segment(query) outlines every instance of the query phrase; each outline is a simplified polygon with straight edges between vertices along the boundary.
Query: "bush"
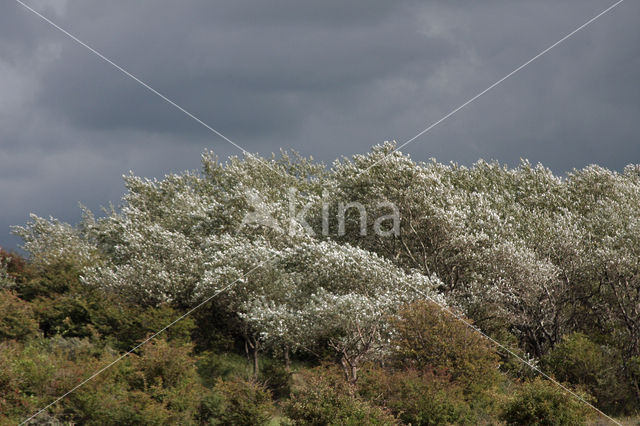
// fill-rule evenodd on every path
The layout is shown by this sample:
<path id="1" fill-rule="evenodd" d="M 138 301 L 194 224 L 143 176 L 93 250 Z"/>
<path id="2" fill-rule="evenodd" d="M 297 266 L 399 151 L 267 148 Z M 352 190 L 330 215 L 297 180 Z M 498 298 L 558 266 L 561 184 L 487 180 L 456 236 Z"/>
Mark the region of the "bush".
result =
<path id="1" fill-rule="evenodd" d="M 270 391 L 260 384 L 255 382 L 242 380 L 240 377 L 225 381 L 219 378 L 213 390 L 221 396 L 223 409 L 218 420 L 223 424 L 231 424 L 241 426 L 262 425 L 267 423 L 271 419 L 274 409 Z"/>
<path id="2" fill-rule="evenodd" d="M 54 398 L 66 392 L 82 380 L 87 371 L 95 371 L 99 361 L 94 358 L 91 349 L 84 344 L 87 342 L 75 341 L 71 342 L 51 341 L 40 339 L 34 339 L 25 344 L 14 342 L 7 342 L 0 346 L 0 424 L 5 424 L 17 423 L 35 412 Z M 61 409 L 57 406 L 51 408 L 49 413 L 43 413 L 43 417 L 50 415 L 58 420 Z M 76 348 L 73 361 L 66 357 L 72 347 Z"/>
<path id="3" fill-rule="evenodd" d="M 485 391 L 499 383 L 503 379 L 498 370 L 499 358 L 491 344 L 478 333 L 433 303 L 424 301 L 412 304 L 402 311 L 399 318 L 393 322 L 397 334 L 393 344 L 396 348 L 396 354 L 401 363 L 408 363 L 419 370 L 429 370 L 436 373 L 445 372 L 451 376 L 452 380 L 463 385 L 466 392 L 474 393 Z"/>
<path id="4" fill-rule="evenodd" d="M 116 295 L 106 293 L 100 290 L 80 283 L 76 272 L 70 267 L 51 268 L 43 276 L 35 278 L 26 284 L 16 286 L 16 292 L 30 302 L 40 328 L 46 337 L 54 336 L 103 338 L 117 350 L 126 351 L 142 340 L 148 335 L 159 330 L 180 316 L 180 312 L 168 305 L 145 308 L 125 302 Z M 191 333 L 195 327 L 195 321 L 190 317 L 186 317 L 165 331 L 165 337 L 169 340 L 178 343 L 189 343 Z"/>
<path id="5" fill-rule="evenodd" d="M 192 348 L 190 345 L 173 346 L 161 339 L 154 339 L 143 346 L 141 355 L 132 358 L 133 366 L 139 376 L 134 380 L 130 380 L 132 387 L 137 389 L 144 390 L 152 387 L 169 388 L 178 386 L 186 380 L 191 382 L 198 380 L 195 365 L 195 359 L 190 356 Z"/>
<path id="6" fill-rule="evenodd" d="M 304 383 L 303 387 L 294 391 L 291 399 L 284 404 L 284 412 L 295 424 L 306 425 L 393 425 L 398 423 L 394 417 L 381 408 L 371 405 L 364 400 L 356 396 L 338 372 L 322 368 L 301 373 Z"/>
<path id="7" fill-rule="evenodd" d="M 450 382 L 450 377 L 445 374 L 434 374 L 430 372 L 421 372 L 413 369 L 405 370 L 394 370 L 379 368 L 373 368 L 361 375 L 359 386 L 359 394 L 374 404 L 387 408 L 404 423 L 414 425 L 463 424 L 477 424 L 479 417 L 483 414 L 478 410 L 473 410 L 466 398 L 461 387 Z"/>
<path id="8" fill-rule="evenodd" d="M 140 355 L 130 355 L 103 372 L 42 414 L 65 424 L 109 425 L 132 424 L 195 424 L 212 420 L 206 416 L 215 414 L 202 408 L 211 398 L 212 392 L 201 385 L 195 367 L 195 359 L 189 355 L 191 347 L 187 345 L 174 347 L 161 340 L 155 340 L 145 345 Z M 92 373 L 116 360 L 116 353 L 94 345 L 88 339 L 66 338 L 59 337 L 34 340 L 23 346 L 16 342 L 9 342 L 0 348 L 0 424 L 15 424 L 29 416 L 59 396 L 71 389 Z"/>
<path id="9" fill-rule="evenodd" d="M 618 351 L 611 347 L 594 343 L 585 335 L 581 333 L 573 333 L 563 338 L 562 342 L 556 345 L 552 351 L 543 358 L 545 368 L 559 380 L 563 382 L 569 382 L 584 389 L 594 396 L 599 408 L 611 412 L 622 413 L 631 411 L 634 403 L 633 398 L 634 393 L 630 381 L 624 377 L 622 357 Z"/>
<path id="10" fill-rule="evenodd" d="M 4 283 L 4 285 L 11 286 L 23 283 L 30 278 L 33 272 L 24 258 L 17 254 L 10 252 L 8 252 L 0 248 L 0 289 Z"/>
<path id="11" fill-rule="evenodd" d="M 591 412 L 590 407 L 550 382 L 537 378 L 532 381 L 525 382 L 512 400 L 507 403 L 500 418 L 510 425 L 581 425 L 586 424 L 587 419 Z"/>
<path id="12" fill-rule="evenodd" d="M 98 324 L 98 330 L 119 350 L 128 350 L 149 335 L 163 328 L 182 315 L 182 313 L 168 305 L 144 308 L 119 301 L 116 305 L 106 306 L 99 306 L 100 310 L 94 315 Z M 190 336 L 195 326 L 195 321 L 188 315 L 163 332 L 163 337 L 172 344 L 182 345 L 190 342 Z"/>
<path id="13" fill-rule="evenodd" d="M 222 425 L 223 424 L 222 420 L 225 407 L 224 406 L 224 398 L 219 393 L 209 392 L 202 398 L 198 415 L 198 419 L 200 424 L 212 426 Z"/>
<path id="14" fill-rule="evenodd" d="M 29 304 L 18 298 L 15 294 L 8 290 L 4 290 L 0 289 L 0 341 L 13 339 L 23 341 L 36 336 L 39 334 L 38 324 L 34 316 L 33 310 Z"/>
<path id="15" fill-rule="evenodd" d="M 16 288 L 19 296 L 24 300 L 31 301 L 38 297 L 50 297 L 56 294 L 62 294 L 77 286 L 79 282 L 79 267 L 69 263 L 61 262 L 45 266 L 42 266 L 28 275 L 25 275 L 23 281 L 17 280 L 18 284 Z"/>
<path id="16" fill-rule="evenodd" d="M 82 297 L 77 294 L 55 294 L 50 297 L 39 297 L 31 302 L 40 328 L 46 337 L 51 337 L 57 335 L 68 337 L 97 337 L 98 332 L 92 322 L 91 316 L 96 306 L 92 307 L 91 299 L 87 297 Z"/>
<path id="17" fill-rule="evenodd" d="M 73 265 L 64 263 L 57 263 L 51 265 L 43 266 L 31 275 L 29 279 L 17 284 L 15 290 L 18 296 L 22 299 L 30 302 L 40 328 L 46 337 L 58 334 L 68 337 L 90 337 L 97 334 L 95 325 L 98 312 L 105 310 L 107 306 L 112 306 L 113 301 L 98 293 L 95 289 L 82 285 L 79 280 L 79 269 Z"/>
<path id="18" fill-rule="evenodd" d="M 71 420 L 84 424 L 107 425 L 130 424 L 194 424 L 201 416 L 201 407 L 204 399 L 209 392 L 200 384 L 195 367 L 195 359 L 189 355 L 191 349 L 190 345 L 172 346 L 162 340 L 154 340 L 142 347 L 141 355 L 131 355 L 115 365 L 82 388 L 70 395 L 65 403 L 65 413 L 71 413 Z"/>
<path id="19" fill-rule="evenodd" d="M 20 379 L 12 367 L 12 363 L 16 352 L 22 351 L 22 346 L 14 341 L 9 342 L 0 342 L 0 424 L 4 424 L 10 416 L 14 415 L 16 412 L 21 413 L 26 403 L 22 394 Z"/>

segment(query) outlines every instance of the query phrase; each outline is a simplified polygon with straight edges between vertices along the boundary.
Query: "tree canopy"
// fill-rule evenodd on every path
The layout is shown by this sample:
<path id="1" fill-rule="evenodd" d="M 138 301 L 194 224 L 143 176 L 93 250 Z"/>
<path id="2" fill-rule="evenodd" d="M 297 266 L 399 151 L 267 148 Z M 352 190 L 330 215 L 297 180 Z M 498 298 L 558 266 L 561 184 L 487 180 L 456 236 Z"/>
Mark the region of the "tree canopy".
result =
<path id="1" fill-rule="evenodd" d="M 398 338 L 398 318 L 407 314 L 406 307 L 426 298 L 463 313 L 486 333 L 536 359 L 548 358 L 550 370 L 563 368 L 551 353 L 574 332 L 611 355 L 615 377 L 629 392 L 594 392 L 617 400 L 600 402 L 611 407 L 639 406 L 640 299 L 640 166 L 629 166 L 619 173 L 593 165 L 559 177 L 543 166 L 523 161 L 516 168 L 480 161 L 469 167 L 435 162 L 416 162 L 387 142 L 366 154 L 337 160 L 330 167 L 290 153 L 263 159 L 252 155 L 221 162 L 210 152 L 202 156 L 202 170 L 169 175 L 157 180 L 125 175 L 126 192 L 120 205 L 97 217 L 87 209 L 81 222 L 75 226 L 34 216 L 26 226 L 16 227 L 35 269 L 70 263 L 77 269 L 83 285 L 122 296 L 129 302 L 148 308 L 169 305 L 180 311 L 207 301 L 202 308 L 225 318 L 225 326 L 242 339 L 253 356 L 256 376 L 259 353 L 311 356 L 331 352 L 349 382 L 355 384 L 362 365 L 388 356 Z M 0 286 L 8 287 L 12 281 L 5 264 L 0 264 Z"/>

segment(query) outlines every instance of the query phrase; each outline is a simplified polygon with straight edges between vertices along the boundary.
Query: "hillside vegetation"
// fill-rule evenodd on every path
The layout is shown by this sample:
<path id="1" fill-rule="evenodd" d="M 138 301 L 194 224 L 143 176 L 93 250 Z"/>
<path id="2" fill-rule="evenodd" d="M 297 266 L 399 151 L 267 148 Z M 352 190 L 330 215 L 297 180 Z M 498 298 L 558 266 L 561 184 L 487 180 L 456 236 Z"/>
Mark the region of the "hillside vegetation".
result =
<path id="1" fill-rule="evenodd" d="M 640 407 L 640 166 L 629 166 L 619 173 L 593 165 L 560 178 L 544 167 L 522 162 L 517 169 L 480 161 L 471 167 L 415 162 L 387 144 L 374 147 L 370 153 L 336 161 L 331 167 L 286 152 L 268 159 L 248 156 L 221 163 L 211 152 L 203 154 L 202 169 L 152 180 L 126 175 L 126 192 L 120 204 L 95 217 L 88 209 L 76 226 L 36 216 L 14 231 L 23 238 L 28 258 L 0 250 L 0 424 L 18 424 L 110 363 L 118 361 L 30 421 L 34 424 L 144 425 L 151 424 L 283 424 L 318 425 L 401 424 L 424 425 L 453 424 L 584 424 L 607 421 L 589 403 L 611 416 L 635 416 Z M 579 398 L 537 374 L 534 365 L 574 392 Z M 520 360 L 481 335 L 480 331 L 511 350 Z"/>

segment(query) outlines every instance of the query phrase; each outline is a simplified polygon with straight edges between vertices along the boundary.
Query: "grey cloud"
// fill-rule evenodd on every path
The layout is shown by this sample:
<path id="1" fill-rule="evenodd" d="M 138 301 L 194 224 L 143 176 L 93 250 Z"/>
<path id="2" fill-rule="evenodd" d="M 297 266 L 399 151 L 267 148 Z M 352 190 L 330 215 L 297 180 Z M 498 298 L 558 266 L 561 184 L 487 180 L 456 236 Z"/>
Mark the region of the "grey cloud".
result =
<path id="1" fill-rule="evenodd" d="M 245 138 L 283 137 L 289 127 L 294 132 L 306 116 L 313 114 L 317 102 L 328 98 L 338 105 L 351 99 L 377 81 L 413 72 L 428 73 L 440 59 L 448 54 L 446 42 L 417 33 L 415 19 L 408 15 L 383 24 L 376 21 L 354 27 L 324 28 L 295 25 L 255 25 L 250 19 L 220 28 L 205 21 L 190 26 L 190 32 L 166 32 L 162 29 L 184 26 L 184 12 L 171 19 L 165 18 L 160 25 L 152 23 L 143 37 L 137 37 L 138 25 L 115 32 L 109 28 L 93 37 L 106 54 L 179 103 L 230 133 Z M 65 46 L 64 59 L 56 63 L 44 77 L 39 103 L 61 119 L 71 120 L 74 125 L 84 127 L 153 129 L 187 135 L 201 134 L 202 129 L 140 87 L 83 50 L 71 45 Z M 114 56 L 107 51 L 109 46 L 116 47 Z M 130 40 L 136 40 L 135 49 Z"/>

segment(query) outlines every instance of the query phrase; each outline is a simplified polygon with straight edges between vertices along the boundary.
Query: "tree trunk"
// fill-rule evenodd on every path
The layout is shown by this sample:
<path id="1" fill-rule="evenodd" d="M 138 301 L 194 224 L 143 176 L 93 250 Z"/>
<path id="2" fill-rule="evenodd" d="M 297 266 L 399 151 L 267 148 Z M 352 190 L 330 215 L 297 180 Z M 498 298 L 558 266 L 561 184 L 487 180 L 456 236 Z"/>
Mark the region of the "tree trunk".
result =
<path id="1" fill-rule="evenodd" d="M 286 346 L 284 348 L 284 353 L 285 369 L 287 373 L 290 373 L 291 369 L 291 366 L 289 354 L 289 348 L 290 347 Z"/>
<path id="2" fill-rule="evenodd" d="M 357 366 L 353 365 L 351 367 L 351 384 L 355 386 L 356 383 L 358 378 L 358 370 Z"/>
<path id="3" fill-rule="evenodd" d="M 350 371 L 348 363 L 345 357 L 341 357 L 340 361 L 341 367 L 342 365 L 343 372 L 345 376 L 345 379 L 349 384 L 350 380 Z"/>
<path id="4" fill-rule="evenodd" d="M 351 387 L 355 387 L 357 381 L 358 375 L 357 377 L 358 368 L 356 363 L 349 360 L 343 356 L 340 361 L 345 377 L 345 379 Z"/>
<path id="5" fill-rule="evenodd" d="M 259 370 L 258 346 L 257 341 L 253 348 L 253 378 L 256 379 L 258 378 Z"/>
<path id="6" fill-rule="evenodd" d="M 250 336 L 245 336 L 245 349 L 248 360 L 252 362 L 253 372 L 253 378 L 256 379 L 258 378 L 259 370 L 259 341 L 256 339 L 254 339 Z M 251 354 L 249 354 L 249 349 L 251 349 Z"/>

